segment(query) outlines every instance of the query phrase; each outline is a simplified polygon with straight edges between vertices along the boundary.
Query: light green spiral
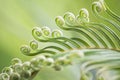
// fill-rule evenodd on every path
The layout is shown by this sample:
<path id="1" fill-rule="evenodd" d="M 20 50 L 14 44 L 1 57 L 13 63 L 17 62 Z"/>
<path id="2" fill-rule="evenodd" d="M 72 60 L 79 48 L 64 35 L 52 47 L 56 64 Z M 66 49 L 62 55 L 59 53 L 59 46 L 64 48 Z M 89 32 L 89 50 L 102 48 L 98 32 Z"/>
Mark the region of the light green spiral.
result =
<path id="1" fill-rule="evenodd" d="M 101 12 L 106 10 L 103 0 L 101 1 L 102 0 L 98 1 L 92 3 L 92 7 L 93 11 Z"/>
<path id="2" fill-rule="evenodd" d="M 37 42 L 33 40 L 33 41 L 30 42 L 30 47 L 34 50 L 36 50 L 38 47 L 38 43 Z"/>
<path id="3" fill-rule="evenodd" d="M 49 27 L 42 27 L 41 30 L 43 35 L 42 36 L 46 38 L 49 38 L 51 34 L 51 31 Z"/>
<path id="4" fill-rule="evenodd" d="M 22 45 L 20 49 L 21 52 L 25 54 L 31 53 L 29 52 L 31 51 L 29 46 L 25 45 Z"/>
<path id="5" fill-rule="evenodd" d="M 73 13 L 69 12 L 65 13 L 63 17 L 65 21 L 65 23 L 69 25 L 73 25 L 75 22 L 76 17 L 75 16 Z"/>
<path id="6" fill-rule="evenodd" d="M 65 23 L 65 22 L 62 16 L 57 16 L 55 19 L 55 21 L 58 27 L 59 26 L 60 27 L 64 25 Z"/>
<path id="7" fill-rule="evenodd" d="M 52 33 L 52 37 L 55 38 L 62 37 L 63 35 L 63 33 L 59 30 L 53 30 Z"/>

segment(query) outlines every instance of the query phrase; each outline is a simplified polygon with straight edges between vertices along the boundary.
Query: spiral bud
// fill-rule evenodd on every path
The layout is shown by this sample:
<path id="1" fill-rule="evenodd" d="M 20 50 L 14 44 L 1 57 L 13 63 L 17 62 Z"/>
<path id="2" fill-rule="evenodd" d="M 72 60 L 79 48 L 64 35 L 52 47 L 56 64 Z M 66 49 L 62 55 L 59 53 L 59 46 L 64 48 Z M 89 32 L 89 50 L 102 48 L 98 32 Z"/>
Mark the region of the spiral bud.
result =
<path id="1" fill-rule="evenodd" d="M 92 7 L 92 9 L 98 11 L 96 12 L 101 12 L 106 10 L 106 8 L 104 4 L 103 0 L 99 0 L 101 1 L 93 2 Z"/>
<path id="2" fill-rule="evenodd" d="M 43 55 L 39 55 L 41 56 L 37 56 L 36 59 L 41 63 L 43 63 L 46 59 L 47 58 Z"/>
<path id="3" fill-rule="evenodd" d="M 54 30 L 52 33 L 52 37 L 55 38 L 63 36 L 63 33 L 59 30 Z"/>
<path id="4" fill-rule="evenodd" d="M 29 70 L 31 69 L 30 64 L 30 62 L 24 62 L 23 65 L 23 70 L 26 70 L 24 71 Z"/>
<path id="5" fill-rule="evenodd" d="M 18 73 L 12 73 L 10 76 L 10 80 L 20 80 L 21 77 L 20 76 Z"/>
<path id="6" fill-rule="evenodd" d="M 64 19 L 67 24 L 73 24 L 75 21 L 75 15 L 72 13 L 70 12 L 68 12 L 64 14 Z"/>
<path id="7" fill-rule="evenodd" d="M 89 17 L 89 13 L 87 9 L 83 8 L 82 8 L 79 13 L 79 16 L 85 17 L 85 18 Z"/>
<path id="8" fill-rule="evenodd" d="M 34 29 L 33 27 L 32 33 L 38 36 L 38 37 L 42 36 L 42 33 L 40 28 L 39 27 L 35 27 Z"/>
<path id="9" fill-rule="evenodd" d="M 30 47 L 34 50 L 38 48 L 38 43 L 37 42 L 33 40 L 33 41 L 30 42 Z"/>
<path id="10" fill-rule="evenodd" d="M 22 68 L 22 64 L 18 63 L 19 64 L 15 64 L 13 67 L 14 71 L 18 73 L 21 73 L 23 69 Z"/>
<path id="11" fill-rule="evenodd" d="M 41 30 L 43 35 L 41 36 L 45 37 L 49 37 L 51 35 L 51 31 L 49 27 L 42 27 Z"/>
<path id="12" fill-rule="evenodd" d="M 39 60 L 37 58 L 33 58 L 30 62 L 32 63 L 30 65 L 33 70 L 40 70 L 41 66 L 39 63 Z"/>
<path id="13" fill-rule="evenodd" d="M 50 66 L 54 63 L 54 62 L 53 58 L 47 58 L 44 63 L 45 65 Z"/>
<path id="14" fill-rule="evenodd" d="M 2 71 L 3 73 L 7 73 L 9 75 L 13 73 L 13 69 L 9 67 L 5 67 Z"/>
<path id="15" fill-rule="evenodd" d="M 10 76 L 6 73 L 1 73 L 0 76 L 0 80 L 9 80 Z"/>
<path id="16" fill-rule="evenodd" d="M 22 61 L 18 58 L 14 58 L 11 60 L 11 64 L 14 65 L 18 63 L 22 63 Z"/>
<path id="17" fill-rule="evenodd" d="M 81 24 L 79 25 L 84 24 L 89 22 L 89 13 L 87 9 L 83 8 L 82 8 L 79 13 L 79 16 L 78 14 L 76 21 L 77 19 L 78 24 Z"/>
<path id="18" fill-rule="evenodd" d="M 80 25 L 84 25 L 85 23 L 89 23 L 89 17 L 85 17 L 77 16 L 77 23 Z"/>
<path id="19" fill-rule="evenodd" d="M 99 1 L 101 4 L 104 11 L 106 10 L 106 8 L 104 0 L 99 0 Z"/>
<path id="20" fill-rule="evenodd" d="M 31 77 L 31 72 L 29 71 L 23 71 L 21 75 L 23 78 L 29 80 L 27 79 Z"/>
<path id="21" fill-rule="evenodd" d="M 62 16 L 57 16 L 55 19 L 55 21 L 58 27 L 59 26 L 60 27 L 64 25 L 65 23 L 65 22 Z"/>
<path id="22" fill-rule="evenodd" d="M 30 53 L 31 50 L 30 50 L 29 46 L 25 45 L 23 45 L 22 47 L 21 45 L 20 51 L 25 54 L 28 53 Z"/>

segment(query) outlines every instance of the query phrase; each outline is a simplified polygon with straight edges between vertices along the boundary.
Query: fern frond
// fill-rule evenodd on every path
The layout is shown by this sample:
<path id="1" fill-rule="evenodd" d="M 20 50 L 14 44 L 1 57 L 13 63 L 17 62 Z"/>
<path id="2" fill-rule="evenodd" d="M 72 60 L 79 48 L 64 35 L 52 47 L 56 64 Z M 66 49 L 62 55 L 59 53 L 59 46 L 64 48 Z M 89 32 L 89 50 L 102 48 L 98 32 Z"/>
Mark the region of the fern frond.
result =
<path id="1" fill-rule="evenodd" d="M 120 79 L 119 75 L 120 75 L 120 31 L 120 25 L 115 21 L 120 22 L 120 17 L 110 10 L 109 8 L 103 0 L 95 1 L 92 5 L 92 10 L 95 15 L 97 18 L 110 24 L 111 25 L 109 25 L 102 23 L 95 22 L 91 22 L 89 18 L 89 13 L 87 9 L 83 8 L 80 11 L 77 16 L 70 12 L 65 13 L 63 17 L 61 16 L 56 17 L 55 21 L 58 27 L 69 32 L 78 34 L 77 36 L 71 37 L 66 36 L 59 30 L 52 30 L 48 27 L 44 27 L 40 28 L 41 27 L 36 27 L 32 30 L 32 34 L 35 40 L 30 41 L 30 46 L 26 45 L 21 46 L 20 51 L 24 54 L 28 56 L 35 56 L 34 58 L 29 61 L 23 63 L 20 59 L 16 58 L 12 60 L 12 62 L 11 66 L 7 67 L 5 67 L 0 75 L 0 80 L 32 80 L 42 68 L 47 67 L 55 69 L 57 71 L 61 70 L 64 66 L 76 64 L 80 64 L 80 71 L 81 75 L 80 76 L 80 80 L 118 80 Z M 105 16 L 103 16 L 99 14 L 103 12 L 105 12 L 112 17 L 116 19 L 116 21 L 110 19 L 103 17 Z M 42 48 L 39 46 L 38 42 L 43 43 L 48 43 L 50 44 Z"/>

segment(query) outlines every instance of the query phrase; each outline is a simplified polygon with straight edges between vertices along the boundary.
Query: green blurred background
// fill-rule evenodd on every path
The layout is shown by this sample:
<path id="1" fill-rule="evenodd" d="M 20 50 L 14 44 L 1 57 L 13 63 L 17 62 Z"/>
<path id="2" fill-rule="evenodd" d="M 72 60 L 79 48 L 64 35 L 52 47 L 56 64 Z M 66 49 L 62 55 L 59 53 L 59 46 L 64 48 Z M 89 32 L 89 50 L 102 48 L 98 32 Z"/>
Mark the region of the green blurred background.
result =
<path id="1" fill-rule="evenodd" d="M 24 56 L 20 51 L 19 49 L 22 44 L 29 44 L 29 41 L 33 39 L 32 34 L 31 36 L 31 31 L 33 28 L 34 27 L 39 26 L 37 27 L 47 26 L 51 28 L 58 28 L 56 25 L 54 20 L 56 16 L 61 15 L 62 17 L 64 13 L 68 11 L 73 12 L 76 16 L 81 8 L 86 8 L 89 10 L 90 14 L 90 20 L 95 21 L 96 19 L 93 15 L 91 9 L 91 5 L 94 0 L 0 0 L 0 72 L 3 67 L 11 65 L 10 64 L 10 60 L 15 57 L 21 58 L 23 61 L 28 60 L 32 57 L 30 57 Z M 75 66 L 69 66 L 64 70 L 60 72 L 56 72 L 53 70 L 48 69 L 44 70 L 42 70 L 36 78 L 35 80 L 75 80 L 79 80 L 79 68 Z M 118 14 L 120 14 L 120 0 L 105 0 L 112 10 Z M 70 35 L 70 33 L 66 33 L 69 35 Z"/>

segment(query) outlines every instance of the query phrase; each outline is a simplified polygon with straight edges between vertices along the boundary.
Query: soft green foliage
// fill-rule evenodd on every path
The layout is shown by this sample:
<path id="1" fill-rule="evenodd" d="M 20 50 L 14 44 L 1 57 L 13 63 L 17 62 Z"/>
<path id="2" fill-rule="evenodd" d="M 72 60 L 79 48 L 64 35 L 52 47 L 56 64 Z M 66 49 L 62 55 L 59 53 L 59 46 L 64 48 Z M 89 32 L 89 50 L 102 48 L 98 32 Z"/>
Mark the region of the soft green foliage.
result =
<path id="1" fill-rule="evenodd" d="M 35 78 L 35 77 L 41 69 L 51 68 L 55 70 L 55 71 L 59 71 L 63 70 L 66 66 L 72 65 L 79 64 L 80 72 L 80 80 L 119 80 L 120 78 L 120 60 L 120 30 L 120 25 L 118 24 L 120 21 L 120 16 L 111 11 L 104 1 L 105 0 L 100 0 L 92 3 L 92 10 L 96 17 L 100 20 L 107 22 L 109 24 L 105 24 L 98 22 L 91 22 L 89 18 L 89 13 L 87 9 L 83 8 L 80 10 L 77 16 L 70 12 L 65 13 L 64 16 L 60 16 L 56 17 L 55 21 L 58 27 L 64 30 L 69 31 L 74 34 L 75 33 L 78 35 L 74 37 L 70 37 L 68 36 L 63 34 L 61 30 L 55 29 L 51 29 L 48 27 L 37 27 L 33 28 L 32 32 L 32 36 L 33 36 L 35 40 L 30 41 L 30 45 L 22 45 L 20 49 L 23 54 L 29 56 L 35 56 L 30 61 L 22 62 L 20 59 L 16 58 L 12 59 L 11 64 L 9 67 L 5 67 L 0 75 L 0 80 L 31 80 Z M 114 20 L 106 18 L 103 16 L 99 14 L 104 13 L 108 15 L 114 19 Z M 40 44 L 44 44 L 46 43 L 50 43 L 45 47 L 43 48 L 39 47 Z"/>

